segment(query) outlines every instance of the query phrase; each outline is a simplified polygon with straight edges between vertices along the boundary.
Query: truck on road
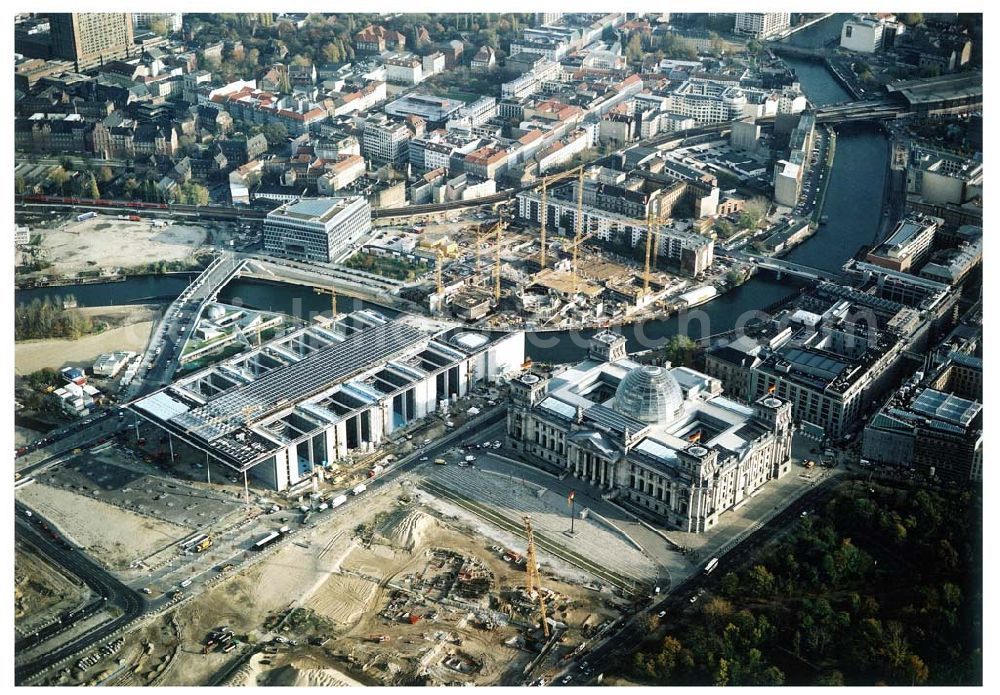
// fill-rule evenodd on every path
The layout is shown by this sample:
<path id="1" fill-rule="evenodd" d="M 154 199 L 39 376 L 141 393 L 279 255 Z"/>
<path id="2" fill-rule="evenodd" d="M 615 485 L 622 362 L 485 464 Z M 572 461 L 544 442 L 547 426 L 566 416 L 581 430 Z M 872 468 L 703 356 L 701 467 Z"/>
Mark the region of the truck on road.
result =
<path id="1" fill-rule="evenodd" d="M 339 495 L 330 500 L 329 505 L 330 503 L 330 508 L 336 508 L 343 504 L 347 501 L 346 495 Z"/>
<path id="2" fill-rule="evenodd" d="M 360 484 L 352 489 L 352 493 L 355 497 L 359 495 L 366 491 L 367 487 L 365 484 Z"/>

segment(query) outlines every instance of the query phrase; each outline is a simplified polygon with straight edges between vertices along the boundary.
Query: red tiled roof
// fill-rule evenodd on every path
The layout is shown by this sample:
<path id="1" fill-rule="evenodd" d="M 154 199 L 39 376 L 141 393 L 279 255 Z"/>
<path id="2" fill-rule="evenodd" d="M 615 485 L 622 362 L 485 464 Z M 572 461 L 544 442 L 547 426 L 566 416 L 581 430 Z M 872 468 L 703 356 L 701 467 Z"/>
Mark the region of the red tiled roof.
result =
<path id="1" fill-rule="evenodd" d="M 535 130 L 531 130 L 520 138 L 518 140 L 521 144 L 526 145 L 531 143 L 543 137 L 541 131 Z"/>

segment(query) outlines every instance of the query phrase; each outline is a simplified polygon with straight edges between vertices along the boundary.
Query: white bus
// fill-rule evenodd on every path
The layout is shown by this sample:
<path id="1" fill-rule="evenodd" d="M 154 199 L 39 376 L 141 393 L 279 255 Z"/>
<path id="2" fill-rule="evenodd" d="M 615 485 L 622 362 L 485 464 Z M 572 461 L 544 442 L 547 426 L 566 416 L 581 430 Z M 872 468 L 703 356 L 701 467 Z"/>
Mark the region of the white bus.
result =
<path id="1" fill-rule="evenodd" d="M 260 550 L 262 549 L 277 539 L 281 534 L 277 531 L 272 531 L 256 542 L 253 546 L 253 550 Z"/>
<path id="2" fill-rule="evenodd" d="M 703 572 L 706 575 L 708 575 L 718 566 L 719 562 L 718 558 L 713 557 L 707 563 Z"/>

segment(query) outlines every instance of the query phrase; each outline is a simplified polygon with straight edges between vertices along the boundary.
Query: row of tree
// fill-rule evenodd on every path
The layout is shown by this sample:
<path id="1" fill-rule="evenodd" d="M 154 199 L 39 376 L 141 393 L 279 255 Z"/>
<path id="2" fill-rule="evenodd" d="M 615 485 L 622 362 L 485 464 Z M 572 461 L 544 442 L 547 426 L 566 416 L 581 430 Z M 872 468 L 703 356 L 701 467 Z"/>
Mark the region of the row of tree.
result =
<path id="1" fill-rule="evenodd" d="M 982 683 L 982 551 L 981 498 L 969 492 L 923 490 L 847 484 L 816 514 L 804 519 L 788 537 L 760 554 L 750 566 L 725 574 L 716 592 L 682 615 L 669 617 L 667 636 L 651 635 L 625 670 L 632 679 L 672 685 L 919 685 L 968 685 Z"/>
<path id="2" fill-rule="evenodd" d="M 29 304 L 19 303 L 15 310 L 15 340 L 57 337 L 75 339 L 93 331 L 93 325 L 89 317 L 84 316 L 77 308 L 64 308 L 62 302 L 56 302 L 47 296 L 43 299 L 34 298 Z"/>
<path id="3" fill-rule="evenodd" d="M 509 45 L 531 21 L 532 14 L 460 13 L 435 14 L 403 13 L 387 18 L 374 14 L 342 14 L 325 16 L 318 14 L 311 16 L 302 28 L 297 29 L 286 23 L 267 24 L 255 15 L 197 14 L 188 19 L 191 31 L 208 40 L 214 39 L 241 40 L 242 46 L 229 52 L 220 60 L 214 62 L 213 67 L 227 79 L 261 74 L 266 67 L 264 57 L 272 50 L 275 39 L 289 52 L 282 62 L 303 65 L 340 64 L 354 61 L 356 57 L 353 41 L 356 33 L 369 24 L 377 24 L 402 33 L 406 38 L 406 49 L 420 56 L 436 50 L 436 44 L 459 39 L 474 49 L 485 44 L 499 51 L 502 58 Z"/>

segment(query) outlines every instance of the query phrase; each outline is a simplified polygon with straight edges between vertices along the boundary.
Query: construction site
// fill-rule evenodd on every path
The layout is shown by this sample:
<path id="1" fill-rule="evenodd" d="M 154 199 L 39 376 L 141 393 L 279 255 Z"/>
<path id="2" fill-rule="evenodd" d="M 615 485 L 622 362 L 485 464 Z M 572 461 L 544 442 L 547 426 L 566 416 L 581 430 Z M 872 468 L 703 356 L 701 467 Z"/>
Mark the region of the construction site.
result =
<path id="1" fill-rule="evenodd" d="M 579 167 L 542 180 L 535 189 L 518 194 L 514 209 L 501 208 L 497 214 L 482 212 L 470 214 L 459 223 L 417 225 L 407 228 L 388 227 L 363 249 L 364 253 L 411 264 L 413 268 L 428 270 L 401 290 L 402 297 L 424 304 L 432 314 L 453 317 L 482 328 L 538 330 L 607 325 L 667 314 L 707 301 L 731 287 L 726 278 L 731 266 L 713 259 L 713 234 L 705 224 L 711 217 L 681 217 L 704 190 L 689 191 L 695 182 L 647 185 L 648 190 L 620 189 L 638 200 L 629 209 L 645 209 L 648 213 L 637 219 L 596 206 L 595 196 L 604 195 L 599 173 Z"/>
<path id="2" fill-rule="evenodd" d="M 282 500 L 257 498 L 248 516 L 240 513 L 240 491 L 207 493 L 202 485 L 169 483 L 155 475 L 138 476 L 141 463 L 111 466 L 109 453 L 83 470 L 68 469 L 27 488 L 21 499 L 52 516 L 55 506 L 101 505 L 131 537 L 115 552 L 84 528 L 68 538 L 135 588 L 155 580 L 141 591 L 160 606 L 131 630 L 47 677 L 48 684 L 163 685 L 338 685 L 517 685 L 552 670 L 646 595 L 662 569 L 646 552 L 628 544 L 612 527 L 591 517 L 577 519 L 574 538 L 559 535 L 566 519 L 563 494 L 523 479 L 514 491 L 493 462 L 480 455 L 478 465 L 465 464 L 466 450 L 457 446 L 441 454 L 444 465 L 428 465 L 366 494 L 364 504 L 317 512 L 304 496 Z M 43 593 L 50 606 L 83 601 L 87 591 L 62 584 L 54 574 L 47 587 L 19 587 L 19 605 Z M 225 523 L 199 524 L 201 503 L 230 505 Z M 253 541 L 271 524 L 285 523 L 265 550 L 255 550 Z M 78 516 L 58 518 L 69 529 L 96 510 Z M 179 577 L 198 577 L 198 592 L 190 584 Z"/>

